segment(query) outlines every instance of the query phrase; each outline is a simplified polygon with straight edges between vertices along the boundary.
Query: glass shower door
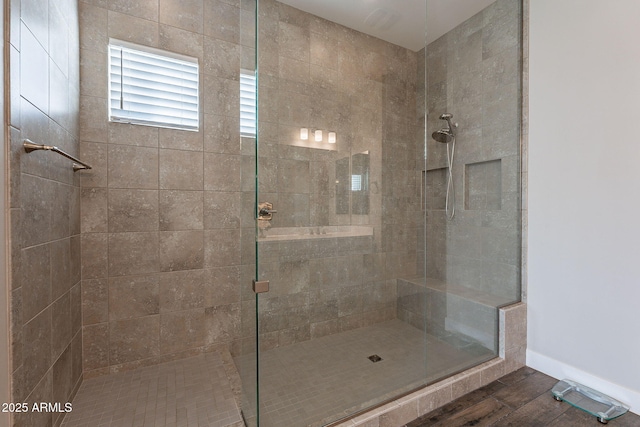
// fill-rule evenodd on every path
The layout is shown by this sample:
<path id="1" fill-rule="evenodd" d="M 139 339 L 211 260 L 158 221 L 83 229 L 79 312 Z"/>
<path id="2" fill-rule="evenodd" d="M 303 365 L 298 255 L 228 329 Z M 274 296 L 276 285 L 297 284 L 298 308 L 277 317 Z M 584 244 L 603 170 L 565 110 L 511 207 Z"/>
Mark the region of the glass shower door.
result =
<path id="1" fill-rule="evenodd" d="M 257 173 L 256 166 L 257 136 L 257 48 L 257 0 L 240 0 L 240 9 L 229 7 L 223 2 L 219 2 L 220 14 L 229 20 L 237 18 L 238 27 L 223 28 L 229 32 L 238 31 L 241 47 L 239 54 L 239 90 L 237 99 L 231 95 L 230 100 L 239 104 L 240 114 L 238 126 L 241 140 L 241 203 L 236 207 L 241 213 L 241 233 L 240 237 L 241 261 L 240 271 L 241 287 L 240 324 L 228 326 L 239 327 L 241 338 L 233 350 L 235 366 L 240 377 L 240 395 L 238 401 L 242 416 L 247 426 L 254 427 L 258 425 L 258 350 L 256 313 L 258 298 L 251 285 L 257 278 L 256 223 L 256 189 Z M 227 129 L 216 129 L 220 132 L 234 134 Z M 240 13 L 237 17 L 233 13 Z"/>
<path id="2" fill-rule="evenodd" d="M 329 424 L 421 386 L 427 381 L 427 342 L 424 325 L 425 300 L 413 298 L 404 320 L 398 317 L 398 279 L 418 276 L 423 270 L 419 235 L 424 233 L 421 197 L 425 137 L 424 130 L 424 20 L 418 20 L 416 37 L 410 42 L 386 41 L 320 15 L 320 10 L 300 10 L 304 2 L 260 0 L 258 7 L 258 140 L 256 148 L 257 180 L 255 204 L 256 288 L 259 426 L 293 427 Z M 353 12 L 352 20 L 394 25 L 399 18 L 394 12 L 362 8 Z M 424 2 L 415 2 L 422 5 L 415 14 L 424 17 Z"/>

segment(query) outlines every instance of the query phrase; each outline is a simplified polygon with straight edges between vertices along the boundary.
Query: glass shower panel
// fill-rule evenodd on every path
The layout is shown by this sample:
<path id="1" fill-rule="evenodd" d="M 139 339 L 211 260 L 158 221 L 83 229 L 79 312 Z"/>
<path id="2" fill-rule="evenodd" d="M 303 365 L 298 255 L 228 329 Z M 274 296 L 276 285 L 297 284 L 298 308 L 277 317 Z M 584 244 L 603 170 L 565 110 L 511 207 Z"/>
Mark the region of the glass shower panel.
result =
<path id="1" fill-rule="evenodd" d="M 256 100 L 257 90 L 255 83 L 257 65 L 256 52 L 257 0 L 241 0 L 239 11 L 239 36 L 241 44 L 239 77 L 239 89 L 240 119 L 236 129 L 215 129 L 224 135 L 239 136 L 241 141 L 241 187 L 240 206 L 234 206 L 241 212 L 241 230 L 240 235 L 241 263 L 240 270 L 241 284 L 240 325 L 223 325 L 227 328 L 240 328 L 240 339 L 237 348 L 233 349 L 235 365 L 239 375 L 241 384 L 241 394 L 238 400 L 242 416 L 248 426 L 257 426 L 258 406 L 257 382 L 258 376 L 258 358 L 256 318 L 256 295 L 250 286 L 257 274 L 255 202 L 256 198 L 256 142 L 257 133 L 255 116 L 257 112 Z M 221 16 L 232 20 L 234 8 L 227 8 L 224 3 L 219 3 Z M 234 26 L 225 29 L 231 33 L 226 36 L 233 37 Z"/>
<path id="2" fill-rule="evenodd" d="M 468 1 L 469 13 L 453 26 L 425 39 L 427 8 L 436 4 L 428 0 L 411 0 L 410 13 L 362 6 L 332 11 L 329 3 L 294 0 L 258 0 L 242 0 L 243 70 L 258 70 L 258 138 L 242 137 L 242 257 L 243 301 L 241 309 L 242 341 L 236 359 L 243 382 L 242 411 L 248 426 L 296 426 L 329 424 L 497 356 L 498 307 L 520 299 L 520 209 L 521 0 Z M 393 26 L 410 27 L 413 23 L 416 37 L 393 39 Z M 442 9 L 432 16 L 453 23 Z M 258 281 L 257 294 L 247 287 L 252 278 Z"/>
<path id="3" fill-rule="evenodd" d="M 427 144 L 427 166 L 425 171 L 426 271 L 419 283 L 405 284 L 417 294 L 419 289 L 428 294 L 427 331 L 448 345 L 454 356 L 438 370 L 436 377 L 441 378 L 496 356 L 498 352 L 498 308 L 520 300 L 521 235 L 520 152 L 522 49 L 521 35 L 522 5 L 521 0 L 497 0 L 434 40 L 429 40 L 426 51 L 428 107 L 427 126 L 429 136 Z M 454 135 L 450 142 L 443 144 L 442 132 Z M 450 184 L 449 165 L 455 146 L 451 171 L 453 185 Z M 446 120 L 446 115 L 452 115 L 450 127 Z"/>
<path id="4" fill-rule="evenodd" d="M 318 7 L 318 2 L 260 0 L 258 33 L 259 129 L 257 149 L 258 180 L 257 195 L 257 238 L 258 280 L 269 281 L 269 291 L 258 295 L 259 426 L 287 427 L 328 424 L 424 385 L 427 378 L 427 338 L 424 327 L 415 326 L 426 319 L 424 299 L 412 298 L 410 321 L 398 319 L 399 279 L 418 276 L 423 270 L 419 234 L 424 232 L 420 193 L 425 150 L 424 115 L 424 61 L 425 1 L 412 2 L 415 32 L 410 40 L 385 40 L 363 32 L 378 26 L 400 25 L 400 16 L 388 9 L 349 7 L 337 14 Z"/>

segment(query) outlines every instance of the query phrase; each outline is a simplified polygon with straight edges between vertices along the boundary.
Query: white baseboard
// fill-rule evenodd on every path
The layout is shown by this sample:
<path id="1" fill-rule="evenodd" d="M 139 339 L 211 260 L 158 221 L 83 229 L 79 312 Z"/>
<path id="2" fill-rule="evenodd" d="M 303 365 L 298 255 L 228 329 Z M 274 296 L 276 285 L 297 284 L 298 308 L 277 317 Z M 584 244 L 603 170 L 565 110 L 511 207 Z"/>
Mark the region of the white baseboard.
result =
<path id="1" fill-rule="evenodd" d="M 640 392 L 624 387 L 588 373 L 582 370 L 557 360 L 528 349 L 526 350 L 526 365 L 532 368 L 558 379 L 570 379 L 603 393 L 631 407 L 630 412 L 640 415 Z"/>

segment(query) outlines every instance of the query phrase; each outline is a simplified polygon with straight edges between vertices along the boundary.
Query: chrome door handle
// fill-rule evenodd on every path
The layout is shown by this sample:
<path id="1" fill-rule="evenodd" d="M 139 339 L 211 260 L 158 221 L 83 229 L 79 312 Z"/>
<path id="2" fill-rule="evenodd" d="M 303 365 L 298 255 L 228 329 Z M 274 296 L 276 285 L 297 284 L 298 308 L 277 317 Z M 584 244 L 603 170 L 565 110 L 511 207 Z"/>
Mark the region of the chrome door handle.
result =
<path id="1" fill-rule="evenodd" d="M 265 220 L 269 221 L 272 220 L 273 214 L 277 212 L 278 211 L 271 208 L 273 208 L 273 204 L 268 202 L 263 202 L 258 204 L 258 219 L 263 221 Z"/>

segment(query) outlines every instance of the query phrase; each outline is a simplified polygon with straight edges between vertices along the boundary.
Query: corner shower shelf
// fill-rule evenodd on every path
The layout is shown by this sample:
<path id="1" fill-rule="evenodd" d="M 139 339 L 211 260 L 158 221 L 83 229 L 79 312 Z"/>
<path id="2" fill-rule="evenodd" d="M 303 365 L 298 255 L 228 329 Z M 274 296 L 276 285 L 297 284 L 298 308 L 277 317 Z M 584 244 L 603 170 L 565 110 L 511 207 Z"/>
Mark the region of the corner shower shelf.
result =
<path id="1" fill-rule="evenodd" d="M 559 401 L 563 401 L 596 417 L 599 422 L 603 424 L 624 414 L 629 410 L 629 407 L 618 401 L 600 392 L 570 380 L 565 379 L 558 382 L 551 390 L 554 398 Z"/>

